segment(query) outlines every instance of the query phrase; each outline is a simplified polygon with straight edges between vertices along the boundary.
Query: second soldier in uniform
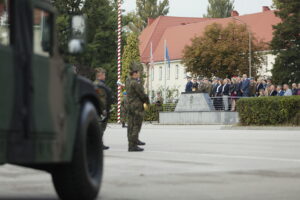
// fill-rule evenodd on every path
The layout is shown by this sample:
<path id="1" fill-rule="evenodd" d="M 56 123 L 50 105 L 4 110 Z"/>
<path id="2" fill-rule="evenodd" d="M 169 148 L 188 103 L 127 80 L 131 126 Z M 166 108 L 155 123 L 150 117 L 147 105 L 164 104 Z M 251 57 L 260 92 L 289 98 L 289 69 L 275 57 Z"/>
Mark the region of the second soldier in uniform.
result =
<path id="1" fill-rule="evenodd" d="M 121 111 L 120 113 L 121 115 L 120 118 L 121 116 L 121 120 L 122 128 L 128 127 L 126 126 L 127 116 L 127 107 L 128 103 L 127 96 L 127 92 L 123 92 L 123 97 L 121 103 Z"/>
<path id="2" fill-rule="evenodd" d="M 144 149 L 139 147 L 138 145 L 145 145 L 145 143 L 140 141 L 139 138 L 139 133 L 141 129 L 144 115 L 144 103 L 149 104 L 149 99 L 147 95 L 148 94 L 145 94 L 143 86 L 140 82 L 140 75 L 139 68 L 141 67 L 139 63 L 134 63 L 131 65 L 130 78 L 128 78 L 126 82 L 126 86 L 128 105 L 128 128 L 127 130 L 129 146 L 128 151 L 132 152 L 133 151 L 143 151 Z"/>
<path id="3" fill-rule="evenodd" d="M 105 84 L 106 75 L 106 71 L 102 68 L 96 68 L 96 79 L 94 83 L 96 91 L 97 91 L 99 97 L 100 103 L 101 103 L 103 108 L 105 108 L 102 112 L 100 117 L 101 129 L 103 132 L 102 131 L 102 136 L 103 136 L 106 129 L 109 117 L 109 113 L 111 108 L 112 100 L 112 92 L 110 88 Z M 103 144 L 102 148 L 105 150 L 109 149 L 109 147 Z"/>

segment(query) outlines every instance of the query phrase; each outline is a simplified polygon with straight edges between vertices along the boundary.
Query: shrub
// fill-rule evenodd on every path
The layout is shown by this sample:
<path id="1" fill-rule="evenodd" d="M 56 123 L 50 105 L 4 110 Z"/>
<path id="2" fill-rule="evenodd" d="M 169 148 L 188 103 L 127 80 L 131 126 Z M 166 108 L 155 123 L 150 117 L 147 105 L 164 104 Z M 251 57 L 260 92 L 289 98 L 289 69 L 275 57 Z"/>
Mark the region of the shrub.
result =
<path id="1" fill-rule="evenodd" d="M 267 97 L 249 98 L 239 99 L 237 102 L 237 110 L 239 113 L 240 121 L 242 125 L 300 125 L 300 96 L 292 96 L 290 97 Z"/>

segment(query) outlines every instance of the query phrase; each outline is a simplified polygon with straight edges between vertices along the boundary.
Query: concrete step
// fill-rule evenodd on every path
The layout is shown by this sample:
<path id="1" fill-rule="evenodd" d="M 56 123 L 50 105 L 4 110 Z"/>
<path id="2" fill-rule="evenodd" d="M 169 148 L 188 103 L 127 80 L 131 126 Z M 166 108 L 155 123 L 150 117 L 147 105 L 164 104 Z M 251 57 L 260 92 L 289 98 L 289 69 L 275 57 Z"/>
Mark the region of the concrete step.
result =
<path id="1" fill-rule="evenodd" d="M 186 111 L 184 112 L 160 112 L 159 115 L 159 122 L 160 124 L 173 125 L 231 125 L 238 124 L 239 122 L 239 117 L 237 112 L 219 112 L 215 111 L 205 112 L 194 112 Z"/>

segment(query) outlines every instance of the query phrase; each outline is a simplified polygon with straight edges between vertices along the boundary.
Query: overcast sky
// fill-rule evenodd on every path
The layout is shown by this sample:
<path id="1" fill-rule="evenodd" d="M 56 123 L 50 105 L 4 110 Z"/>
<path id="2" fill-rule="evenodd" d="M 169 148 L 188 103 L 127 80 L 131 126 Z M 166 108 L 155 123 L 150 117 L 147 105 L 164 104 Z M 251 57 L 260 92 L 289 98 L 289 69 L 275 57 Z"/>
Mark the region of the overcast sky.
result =
<path id="1" fill-rule="evenodd" d="M 202 17 L 203 14 L 206 14 L 207 4 L 208 6 L 208 0 L 169 0 L 170 6 L 170 11 L 168 15 L 169 16 L 174 16 L 195 17 Z M 240 14 L 241 15 L 260 12 L 262 11 L 262 6 L 271 6 L 272 4 L 272 0 L 235 0 L 235 10 L 237 10 Z M 126 11 L 127 12 L 134 10 L 135 10 L 135 6 L 136 2 L 135 0 L 124 0 L 123 7 Z"/>

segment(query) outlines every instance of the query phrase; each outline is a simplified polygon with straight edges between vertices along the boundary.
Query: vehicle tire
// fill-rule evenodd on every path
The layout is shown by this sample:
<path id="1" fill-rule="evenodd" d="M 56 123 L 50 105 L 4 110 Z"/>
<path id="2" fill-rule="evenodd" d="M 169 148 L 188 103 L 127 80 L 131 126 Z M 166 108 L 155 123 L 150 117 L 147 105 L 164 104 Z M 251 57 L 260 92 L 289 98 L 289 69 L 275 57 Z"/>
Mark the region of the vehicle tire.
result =
<path id="1" fill-rule="evenodd" d="M 76 139 L 73 154 L 72 162 L 55 168 L 52 173 L 53 184 L 59 197 L 63 200 L 94 200 L 98 195 L 101 186 L 103 167 L 103 161 L 102 138 L 97 118 L 96 110 L 93 104 L 89 102 L 85 102 L 82 107 Z"/>

